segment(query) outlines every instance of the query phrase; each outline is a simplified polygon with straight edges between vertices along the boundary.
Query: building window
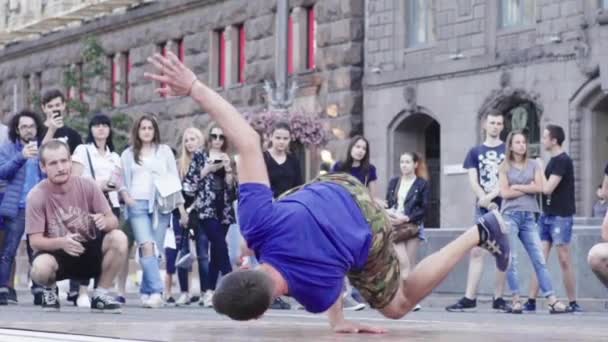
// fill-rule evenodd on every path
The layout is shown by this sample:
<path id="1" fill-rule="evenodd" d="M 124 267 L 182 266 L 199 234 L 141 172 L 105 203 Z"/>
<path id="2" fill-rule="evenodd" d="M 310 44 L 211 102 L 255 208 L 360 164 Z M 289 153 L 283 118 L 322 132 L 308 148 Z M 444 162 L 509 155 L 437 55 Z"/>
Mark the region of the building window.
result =
<path id="1" fill-rule="evenodd" d="M 242 84 L 245 83 L 245 79 L 246 57 L 246 33 L 243 25 L 239 25 L 238 28 L 238 83 Z"/>
<path id="2" fill-rule="evenodd" d="M 124 104 L 129 104 L 130 100 L 130 86 L 129 82 L 130 82 L 129 78 L 131 69 L 130 57 L 130 53 L 128 51 L 122 53 L 122 61 L 123 77 L 122 81 L 124 90 L 123 91 Z"/>
<path id="3" fill-rule="evenodd" d="M 24 75 L 22 80 L 23 84 L 23 105 L 25 108 L 29 108 L 31 103 L 30 100 L 30 79 L 31 79 L 30 75 Z"/>
<path id="4" fill-rule="evenodd" d="M 110 87 L 111 101 L 111 105 L 114 107 L 118 106 L 119 99 L 118 84 L 118 67 L 116 61 L 115 55 L 110 55 L 109 57 L 111 66 L 110 69 Z"/>
<path id="5" fill-rule="evenodd" d="M 500 0 L 500 27 L 505 28 L 517 26 L 530 25 L 534 23 L 536 0 Z"/>
<path id="6" fill-rule="evenodd" d="M 177 56 L 179 60 L 183 63 L 185 58 L 185 48 L 183 38 L 175 41 L 175 43 L 177 47 Z"/>
<path id="7" fill-rule="evenodd" d="M 516 130 L 521 131 L 528 137 L 528 146 L 529 156 L 534 157 L 540 156 L 540 139 L 541 133 L 538 115 L 538 112 L 535 105 L 530 102 L 525 102 L 518 104 L 505 112 L 505 128 L 500 136 L 505 141 L 509 132 Z"/>
<path id="8" fill-rule="evenodd" d="M 84 101 L 84 97 L 85 93 L 84 88 L 84 76 L 83 63 L 81 62 L 76 64 L 76 70 L 78 81 L 78 98 L 81 102 Z"/>
<path id="9" fill-rule="evenodd" d="M 425 44 L 434 41 L 434 31 L 433 0 L 409 0 L 407 10 L 407 40 L 408 38 L 407 47 L 413 47 Z"/>
<path id="10" fill-rule="evenodd" d="M 307 69 L 311 70 L 315 68 L 316 43 L 316 25 L 315 12 L 313 7 L 307 9 Z"/>
<path id="11" fill-rule="evenodd" d="M 225 86 L 226 76 L 226 42 L 225 31 L 226 30 L 222 29 L 217 31 L 218 50 L 218 62 L 217 66 L 218 74 L 218 78 L 216 83 L 218 87 L 222 88 Z"/>
<path id="12" fill-rule="evenodd" d="M 287 45 L 288 43 L 287 50 L 288 48 L 287 54 L 288 62 L 287 60 L 288 65 L 287 66 L 289 75 L 293 74 L 294 70 L 294 62 L 293 58 L 294 58 L 293 54 L 294 44 L 294 39 L 293 34 L 294 36 L 293 19 L 291 15 L 290 16 L 288 20 L 288 40 Z"/>
<path id="13" fill-rule="evenodd" d="M 157 52 L 163 56 L 164 57 L 166 57 L 167 49 L 166 44 L 167 46 L 166 42 L 161 43 L 157 44 Z M 163 88 L 167 85 L 163 82 L 159 82 L 158 86 L 161 88 Z M 161 97 L 165 97 L 165 95 L 164 94 L 160 94 Z M 161 75 L 164 75 L 162 72 Z"/>

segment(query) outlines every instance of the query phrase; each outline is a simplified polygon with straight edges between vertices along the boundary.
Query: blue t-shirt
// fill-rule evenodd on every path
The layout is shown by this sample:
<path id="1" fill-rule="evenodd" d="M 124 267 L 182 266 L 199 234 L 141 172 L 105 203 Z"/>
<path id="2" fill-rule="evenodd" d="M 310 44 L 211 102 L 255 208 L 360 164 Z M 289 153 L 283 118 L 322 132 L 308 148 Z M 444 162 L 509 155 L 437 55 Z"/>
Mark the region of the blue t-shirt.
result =
<path id="1" fill-rule="evenodd" d="M 254 251 L 260 262 L 267 263 L 277 269 L 285 279 L 289 288 L 289 294 L 293 297 L 309 311 L 315 313 L 323 312 L 336 302 L 342 291 L 344 277 L 348 271 L 362 269 L 367 260 L 372 238 L 371 229 L 356 203 L 346 189 L 333 183 L 320 182 L 311 184 L 292 194 L 274 202 L 271 189 L 266 185 L 255 183 L 240 184 L 239 216 L 241 231 L 250 248 Z"/>
<path id="2" fill-rule="evenodd" d="M 371 163 L 369 166 L 368 172 L 366 173 L 363 171 L 361 166 L 355 167 L 351 167 L 350 170 L 343 170 L 342 161 L 337 161 L 332 168 L 332 172 L 343 172 L 348 173 L 353 176 L 357 178 L 360 182 L 366 186 L 368 186 L 370 182 L 377 180 L 377 175 L 375 166 Z"/>
<path id="3" fill-rule="evenodd" d="M 498 181 L 499 167 L 505 158 L 505 144 L 501 143 L 500 145 L 493 147 L 489 147 L 484 144 L 473 147 L 468 153 L 464 161 L 463 166 L 464 169 L 470 169 L 474 168 L 477 170 L 478 178 L 478 182 L 482 189 L 487 193 L 491 192 L 498 187 Z M 500 205 L 500 198 L 498 197 L 493 201 Z"/>

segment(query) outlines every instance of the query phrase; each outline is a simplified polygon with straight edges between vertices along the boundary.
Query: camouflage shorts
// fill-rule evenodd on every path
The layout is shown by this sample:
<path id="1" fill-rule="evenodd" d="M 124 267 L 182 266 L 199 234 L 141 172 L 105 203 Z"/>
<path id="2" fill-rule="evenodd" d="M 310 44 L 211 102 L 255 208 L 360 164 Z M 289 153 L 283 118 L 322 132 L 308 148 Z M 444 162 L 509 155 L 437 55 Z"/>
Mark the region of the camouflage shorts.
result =
<path id="1" fill-rule="evenodd" d="M 368 255 L 368 259 L 362 270 L 348 272 L 347 276 L 354 287 L 358 289 L 372 308 L 382 308 L 388 305 L 397 293 L 400 285 L 400 272 L 399 263 L 391 241 L 391 235 L 392 227 L 385 211 L 376 204 L 363 184 L 353 176 L 342 173 L 337 174 L 329 174 L 320 176 L 310 182 L 329 182 L 337 184 L 346 188 L 360 208 L 372 231 L 372 244 Z M 284 193 L 281 197 L 285 196 L 297 190 L 297 188 Z"/>

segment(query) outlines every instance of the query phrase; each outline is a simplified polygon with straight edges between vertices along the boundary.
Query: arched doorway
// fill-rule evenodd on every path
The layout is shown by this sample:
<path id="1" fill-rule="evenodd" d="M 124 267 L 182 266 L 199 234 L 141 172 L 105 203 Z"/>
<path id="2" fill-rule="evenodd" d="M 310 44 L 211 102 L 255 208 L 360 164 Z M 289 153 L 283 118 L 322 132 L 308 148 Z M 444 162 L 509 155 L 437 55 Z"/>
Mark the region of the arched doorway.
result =
<path id="1" fill-rule="evenodd" d="M 422 111 L 411 113 L 404 112 L 398 115 L 396 119 L 390 127 L 389 136 L 389 168 L 391 174 L 396 175 L 400 173 L 399 162 L 400 155 L 405 152 L 417 152 L 425 159 L 428 167 L 430 179 L 429 181 L 431 189 L 429 207 L 425 220 L 425 226 L 431 228 L 436 228 L 440 226 L 440 180 L 441 176 L 440 133 L 440 125 L 434 118 Z"/>
<path id="2" fill-rule="evenodd" d="M 575 172 L 575 182 L 577 209 L 577 216 L 591 216 L 593 203 L 597 200 L 596 190 L 603 178 L 604 168 L 608 159 L 608 95 L 602 89 L 600 78 L 596 77 L 583 85 L 575 95 L 571 103 L 570 112 L 570 125 L 568 135 L 571 156 L 574 162 Z"/>

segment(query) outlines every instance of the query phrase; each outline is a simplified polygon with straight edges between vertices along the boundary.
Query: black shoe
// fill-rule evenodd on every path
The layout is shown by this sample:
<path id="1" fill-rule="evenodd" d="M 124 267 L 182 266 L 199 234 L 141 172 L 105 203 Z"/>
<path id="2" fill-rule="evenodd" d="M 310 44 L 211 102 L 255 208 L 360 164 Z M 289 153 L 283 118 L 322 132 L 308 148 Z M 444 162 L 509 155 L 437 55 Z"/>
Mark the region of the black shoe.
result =
<path id="1" fill-rule="evenodd" d="M 0 292 L 0 306 L 4 306 L 8 305 L 8 291 L 2 291 L 4 292 Z"/>
<path id="2" fill-rule="evenodd" d="M 50 289 L 52 288 L 45 288 L 42 293 L 43 299 L 41 304 L 44 311 L 59 311 L 60 307 L 59 299 L 57 293 L 56 288 Z"/>
<path id="3" fill-rule="evenodd" d="M 17 295 L 17 294 L 14 288 L 8 288 L 8 300 L 9 304 L 18 304 Z"/>
<path id="4" fill-rule="evenodd" d="M 573 313 L 582 313 L 584 312 L 582 308 L 580 307 L 578 303 L 574 302 L 571 302 L 569 305 L 569 311 Z"/>
<path id="5" fill-rule="evenodd" d="M 476 311 L 476 299 L 471 300 L 465 297 L 462 297 L 458 302 L 452 305 L 445 308 L 447 312 L 469 312 Z"/>
<path id="6" fill-rule="evenodd" d="M 43 292 L 41 291 L 33 294 L 34 298 L 33 303 L 35 306 L 41 306 L 43 302 Z"/>
<path id="7" fill-rule="evenodd" d="M 508 229 L 499 212 L 495 210 L 492 210 L 479 218 L 477 227 L 478 227 L 480 238 L 479 246 L 489 251 L 496 258 L 496 265 L 499 270 L 505 272 L 509 266 L 510 258 L 510 248 L 508 239 Z"/>
<path id="8" fill-rule="evenodd" d="M 492 308 L 497 311 L 500 312 L 506 313 L 510 313 L 512 312 L 512 308 L 510 304 L 506 303 L 506 301 L 501 297 L 494 299 L 493 300 Z"/>
<path id="9" fill-rule="evenodd" d="M 105 294 L 101 295 L 93 295 L 91 302 L 91 311 L 101 313 L 114 313 L 116 314 L 121 313 L 121 304 L 112 296 Z"/>
<path id="10" fill-rule="evenodd" d="M 169 306 L 174 306 L 176 305 L 176 301 L 175 300 L 172 296 L 170 297 L 169 298 L 165 300 L 165 304 Z"/>
<path id="11" fill-rule="evenodd" d="M 536 311 L 536 301 L 534 300 L 528 299 L 523 306 L 523 310 L 527 312 L 532 313 Z"/>
<path id="12" fill-rule="evenodd" d="M 193 304 L 200 302 L 201 298 L 200 296 L 192 296 L 190 299 L 190 303 Z"/>
<path id="13" fill-rule="evenodd" d="M 78 292 L 68 292 L 67 297 L 67 302 L 72 302 L 74 306 L 77 306 L 77 301 L 79 294 Z"/>
<path id="14" fill-rule="evenodd" d="M 291 305 L 288 303 L 284 301 L 279 297 L 277 297 L 270 306 L 271 309 L 288 310 L 292 309 L 291 308 Z"/>

